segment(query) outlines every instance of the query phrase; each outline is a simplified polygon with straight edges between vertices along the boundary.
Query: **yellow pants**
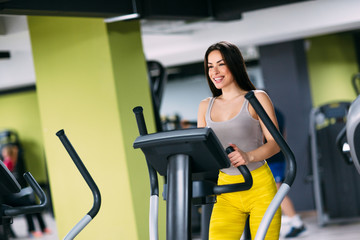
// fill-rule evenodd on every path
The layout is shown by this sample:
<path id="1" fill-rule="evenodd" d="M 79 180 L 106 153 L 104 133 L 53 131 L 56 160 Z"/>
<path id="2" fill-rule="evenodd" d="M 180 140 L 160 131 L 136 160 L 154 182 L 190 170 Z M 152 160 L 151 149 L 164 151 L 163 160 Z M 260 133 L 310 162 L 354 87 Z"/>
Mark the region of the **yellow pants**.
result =
<path id="1" fill-rule="evenodd" d="M 266 164 L 252 171 L 251 172 L 253 179 L 253 185 L 250 190 L 223 194 L 217 196 L 217 201 L 214 205 L 210 223 L 209 240 L 239 240 L 244 230 L 245 223 L 248 216 L 250 215 L 250 228 L 252 240 L 253 240 L 261 221 L 270 203 L 274 197 L 277 191 L 276 185 L 270 169 L 267 164 Z M 281 212 L 280 207 L 276 212 L 267 232 L 265 239 L 268 240 L 278 240 L 281 223 Z M 218 182 L 219 185 L 231 184 L 245 181 L 242 175 L 230 175 L 220 172 Z"/>

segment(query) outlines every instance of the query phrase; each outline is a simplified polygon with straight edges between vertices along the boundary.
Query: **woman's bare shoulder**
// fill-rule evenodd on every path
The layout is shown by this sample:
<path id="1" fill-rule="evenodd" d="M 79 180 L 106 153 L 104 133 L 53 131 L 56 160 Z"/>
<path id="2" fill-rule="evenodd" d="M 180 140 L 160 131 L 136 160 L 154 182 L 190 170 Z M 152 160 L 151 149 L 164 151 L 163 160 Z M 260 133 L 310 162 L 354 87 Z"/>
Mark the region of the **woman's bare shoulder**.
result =
<path id="1" fill-rule="evenodd" d="M 211 99 L 211 97 L 208 97 L 208 98 L 201 100 L 200 104 L 199 105 L 199 112 L 205 112 L 208 107 L 209 103 Z"/>
<path id="2" fill-rule="evenodd" d="M 209 103 L 212 98 L 213 97 L 208 97 L 206 98 L 202 100 L 201 100 L 200 104 Z"/>
<path id="3" fill-rule="evenodd" d="M 255 90 L 254 93 L 256 97 L 257 97 L 260 102 L 265 101 L 271 101 L 269 96 L 265 91 L 261 90 Z"/>

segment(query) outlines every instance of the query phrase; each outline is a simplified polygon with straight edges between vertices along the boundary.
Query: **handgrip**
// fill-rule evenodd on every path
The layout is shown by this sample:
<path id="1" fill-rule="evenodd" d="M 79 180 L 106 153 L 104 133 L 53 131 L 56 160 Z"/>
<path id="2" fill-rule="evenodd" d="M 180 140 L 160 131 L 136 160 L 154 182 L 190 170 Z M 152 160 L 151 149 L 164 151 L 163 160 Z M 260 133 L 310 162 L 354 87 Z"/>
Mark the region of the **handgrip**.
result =
<path id="1" fill-rule="evenodd" d="M 91 190 L 92 191 L 94 200 L 92 209 L 88 212 L 88 214 L 92 219 L 96 216 L 100 209 L 101 203 L 101 195 L 99 190 L 96 184 L 91 176 L 80 158 L 73 147 L 65 134 L 64 130 L 59 130 L 56 134 L 59 138 L 62 143 L 76 166 L 86 182 Z"/>
<path id="2" fill-rule="evenodd" d="M 250 103 L 266 127 L 277 143 L 284 155 L 287 164 L 286 165 L 287 169 L 285 179 L 283 183 L 278 190 L 266 211 L 256 233 L 255 240 L 261 240 L 265 239 L 266 234 L 272 220 L 276 212 L 284 198 L 287 194 L 295 178 L 296 174 L 296 164 L 294 155 L 290 148 L 280 133 L 277 128 L 269 117 L 264 109 L 256 97 L 254 91 L 250 91 L 244 96 Z"/>
<path id="3" fill-rule="evenodd" d="M 249 170 L 246 165 L 242 165 L 236 168 L 238 168 L 238 169 L 242 174 L 245 180 L 245 182 L 252 182 L 252 176 Z M 225 151 L 226 151 L 227 155 L 228 154 L 234 151 L 234 148 L 232 146 L 228 146 L 230 147 L 227 147 Z"/>
<path id="4" fill-rule="evenodd" d="M 40 203 L 41 204 L 29 206 L 13 207 L 4 210 L 4 215 L 9 216 L 16 216 L 22 214 L 29 214 L 41 212 L 46 208 L 47 204 L 47 200 L 46 196 L 44 192 L 36 181 L 33 177 L 28 171 L 24 175 L 25 180 L 29 183 L 30 186 L 38 197 L 39 197 Z"/>
<path id="5" fill-rule="evenodd" d="M 136 120 L 139 132 L 140 135 L 143 136 L 148 134 L 147 128 L 145 122 L 145 121 L 143 113 L 143 108 L 140 106 L 138 106 L 133 109 L 133 110 Z M 151 196 L 155 195 L 159 196 L 158 179 L 156 170 L 152 167 L 148 161 L 146 160 L 148 168 L 149 175 L 150 181 L 150 192 Z"/>
<path id="6" fill-rule="evenodd" d="M 140 106 L 138 106 L 133 109 L 133 110 L 136 119 L 139 132 L 139 133 L 141 136 L 149 134 L 148 133 L 147 128 L 145 122 L 145 120 L 143 114 L 143 108 Z"/>
<path id="7" fill-rule="evenodd" d="M 272 121 L 269 117 L 264 109 L 256 97 L 253 91 L 249 91 L 245 96 L 245 97 L 250 103 L 260 118 L 267 128 L 268 130 L 275 140 L 283 153 L 284 154 L 287 165 L 287 169 L 285 178 L 284 183 L 286 183 L 290 186 L 291 186 L 295 178 L 296 174 L 296 164 L 295 157 L 292 151 L 278 130 Z"/>
<path id="8" fill-rule="evenodd" d="M 242 174 L 244 178 L 245 182 L 234 184 L 222 185 L 218 185 L 214 187 L 214 193 L 216 194 L 227 193 L 231 192 L 248 190 L 252 187 L 253 183 L 252 175 L 251 174 L 247 167 L 244 165 L 242 165 L 238 167 L 239 170 Z M 226 148 L 225 152 L 228 154 L 234 151 L 234 148 L 230 146 Z"/>

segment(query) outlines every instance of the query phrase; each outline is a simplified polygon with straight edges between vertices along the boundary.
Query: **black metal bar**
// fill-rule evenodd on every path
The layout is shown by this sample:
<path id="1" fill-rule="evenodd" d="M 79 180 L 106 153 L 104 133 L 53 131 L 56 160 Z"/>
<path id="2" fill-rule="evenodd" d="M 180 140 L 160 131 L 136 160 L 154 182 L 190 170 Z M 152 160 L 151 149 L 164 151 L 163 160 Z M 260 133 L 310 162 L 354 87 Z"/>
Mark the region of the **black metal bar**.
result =
<path id="1" fill-rule="evenodd" d="M 296 164 L 295 157 L 292 151 L 286 142 L 283 137 L 269 117 L 264 109 L 256 97 L 253 91 L 249 91 L 245 96 L 245 97 L 250 103 L 255 110 L 258 115 L 269 131 L 279 146 L 285 157 L 285 158 L 287 165 L 287 169 L 285 178 L 284 183 L 286 183 L 290 186 L 291 186 L 295 178 L 296 174 Z"/>
<path id="2" fill-rule="evenodd" d="M 209 224 L 213 207 L 213 204 L 205 204 L 201 206 L 201 240 L 208 240 L 209 234 Z"/>
<path id="3" fill-rule="evenodd" d="M 354 74 L 352 78 L 352 85 L 355 91 L 356 95 L 359 95 L 360 94 L 359 87 L 360 86 L 358 86 L 356 81 L 359 80 L 360 80 L 360 73 L 356 73 L 358 74 Z"/>
<path id="4" fill-rule="evenodd" d="M 143 113 L 143 108 L 140 106 L 133 108 L 133 110 L 137 123 L 138 128 L 140 136 L 147 135 L 148 133 L 146 125 Z M 151 196 L 154 195 L 155 195 L 159 196 L 159 192 L 158 181 L 157 173 L 156 171 L 146 159 L 149 174 L 150 182 L 150 192 Z"/>
<path id="5" fill-rule="evenodd" d="M 1 192 L 0 194 L 3 195 L 9 194 L 16 193 L 20 192 L 21 188 L 20 184 L 18 182 L 9 170 L 4 164 L 1 160 L 0 162 L 0 188 Z"/>
<path id="6" fill-rule="evenodd" d="M 64 130 L 61 130 L 56 133 L 62 143 L 76 166 L 86 182 L 91 190 L 92 191 L 94 200 L 92 209 L 87 214 L 93 218 L 96 216 L 100 209 L 101 203 L 101 195 L 99 190 L 96 184 L 91 176 L 80 158 L 73 147 L 65 134 Z"/>
<path id="7" fill-rule="evenodd" d="M 48 202 L 45 193 L 33 177 L 29 172 L 28 172 L 24 174 L 25 181 L 26 180 L 29 184 L 30 186 L 38 197 L 39 197 L 40 203 L 41 204 L 29 206 L 13 207 L 11 207 L 7 209 L 4 210 L 4 215 L 7 216 L 16 216 L 22 214 L 28 214 L 42 212 L 46 207 Z"/>

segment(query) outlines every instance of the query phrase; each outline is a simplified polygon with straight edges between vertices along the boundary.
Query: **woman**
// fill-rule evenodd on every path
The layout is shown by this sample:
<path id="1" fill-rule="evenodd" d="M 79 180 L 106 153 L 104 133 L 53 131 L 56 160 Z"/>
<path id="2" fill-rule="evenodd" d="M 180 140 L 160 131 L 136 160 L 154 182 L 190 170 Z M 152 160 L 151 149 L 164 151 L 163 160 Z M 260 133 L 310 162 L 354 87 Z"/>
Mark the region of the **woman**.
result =
<path id="1" fill-rule="evenodd" d="M 210 223 L 209 240 L 239 240 L 244 230 L 246 219 L 250 214 L 250 224 L 251 236 L 254 238 L 265 211 L 275 195 L 277 190 L 273 176 L 265 160 L 278 152 L 279 148 L 272 136 L 244 96 L 249 91 L 255 89 L 248 76 L 243 58 L 239 49 L 234 45 L 228 42 L 223 41 L 210 46 L 206 52 L 204 62 L 205 72 L 209 86 L 214 96 L 201 101 L 198 112 L 198 127 L 212 127 L 224 148 L 231 146 L 236 150 L 228 155 L 232 166 L 219 172 L 218 184 L 222 185 L 243 182 L 243 178 L 237 167 L 241 165 L 247 165 L 252 174 L 253 180 L 253 187 L 247 191 L 223 194 L 217 197 L 217 202 L 214 206 Z M 264 91 L 255 91 L 255 95 L 273 122 L 277 125 L 276 118 L 271 100 Z M 270 225 L 265 239 L 279 239 L 281 213 L 279 208 Z"/>

